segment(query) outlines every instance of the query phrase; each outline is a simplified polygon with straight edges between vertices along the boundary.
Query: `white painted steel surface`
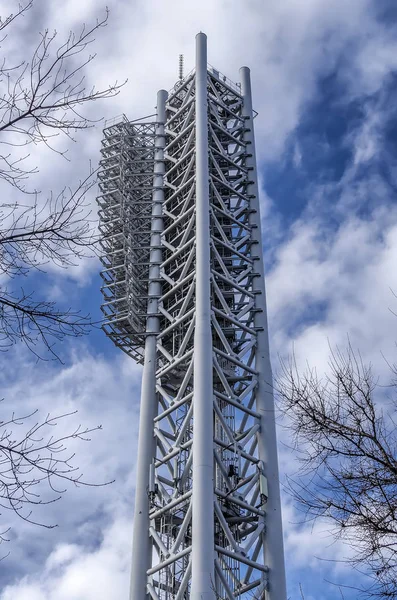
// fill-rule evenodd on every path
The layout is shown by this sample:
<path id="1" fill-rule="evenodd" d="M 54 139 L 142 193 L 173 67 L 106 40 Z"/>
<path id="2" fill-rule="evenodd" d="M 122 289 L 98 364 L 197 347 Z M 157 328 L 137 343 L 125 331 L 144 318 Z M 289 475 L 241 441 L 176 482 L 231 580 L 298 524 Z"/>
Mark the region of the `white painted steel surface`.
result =
<path id="1" fill-rule="evenodd" d="M 248 143 L 250 148 L 247 158 L 247 166 L 252 169 L 252 182 L 247 190 L 251 196 L 251 205 L 254 210 L 251 217 L 251 222 L 254 227 L 252 231 L 252 236 L 256 243 L 253 247 L 253 252 L 257 261 L 256 266 L 259 276 L 254 279 L 253 289 L 258 293 L 256 297 L 257 305 L 261 312 L 256 312 L 254 320 L 255 324 L 259 329 L 257 336 L 257 351 L 256 367 L 258 371 L 257 408 L 261 415 L 261 425 L 258 434 L 259 455 L 266 467 L 266 474 L 268 494 L 266 509 L 266 535 L 264 535 L 264 555 L 269 571 L 269 588 L 267 596 L 268 600 L 283 600 L 287 599 L 280 495 L 275 414 L 269 344 L 264 268 L 263 261 L 262 238 L 254 129 L 250 70 L 247 66 L 240 69 L 243 106 L 242 113 L 246 120 L 246 126 L 245 139 Z"/>
<path id="2" fill-rule="evenodd" d="M 194 349 L 194 360 L 193 367 L 194 377 L 193 412 L 194 420 L 193 453 L 192 538 L 194 542 L 192 546 L 192 579 L 191 596 L 192 600 L 215 600 L 214 585 L 214 477 L 213 423 L 213 396 L 211 308 L 211 294 L 210 215 L 209 192 L 207 67 L 207 39 L 204 33 L 199 33 L 196 37 L 196 95 L 195 99 L 196 165 L 196 250 L 195 269 L 196 291 Z"/>
<path id="3" fill-rule="evenodd" d="M 105 129 L 101 181 L 101 225 L 104 236 L 104 309 L 107 333 L 120 348 L 141 362 L 144 355 L 133 559 L 130 600 L 252 600 L 286 600 L 275 425 L 268 338 L 259 205 L 249 68 L 241 69 L 242 84 L 235 84 L 207 63 L 205 34 L 197 35 L 196 69 L 175 84 L 164 107 L 165 92 L 158 97 L 157 123 L 122 121 Z M 155 179 L 148 185 L 151 168 Z"/>
<path id="4" fill-rule="evenodd" d="M 158 315 L 158 300 L 161 291 L 160 274 L 160 267 L 162 255 L 161 248 L 161 234 L 163 229 L 162 206 L 164 199 L 164 158 L 165 136 L 164 131 L 165 115 L 166 91 L 160 90 L 157 95 L 157 115 L 155 135 L 154 173 L 153 180 L 153 197 L 151 227 L 149 280 L 148 285 L 147 334 L 146 338 L 142 382 L 138 449 L 136 462 L 137 468 L 134 517 L 133 528 L 133 544 L 130 595 L 130 600 L 144 599 L 149 597 L 146 590 L 147 582 L 146 572 L 151 566 L 152 545 L 148 533 L 150 524 L 149 515 L 149 501 L 148 494 L 151 465 L 154 461 L 155 451 L 155 442 L 153 430 L 153 421 L 157 413 L 156 378 L 156 337 L 160 330 L 160 321 Z"/>

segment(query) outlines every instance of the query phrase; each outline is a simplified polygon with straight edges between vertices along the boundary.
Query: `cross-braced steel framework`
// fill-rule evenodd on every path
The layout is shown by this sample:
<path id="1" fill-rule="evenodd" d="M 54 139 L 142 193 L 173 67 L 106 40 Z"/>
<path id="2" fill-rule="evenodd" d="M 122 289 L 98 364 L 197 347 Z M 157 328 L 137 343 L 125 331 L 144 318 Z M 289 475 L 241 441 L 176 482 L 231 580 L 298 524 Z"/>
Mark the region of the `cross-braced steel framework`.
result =
<path id="1" fill-rule="evenodd" d="M 168 93 L 159 91 L 156 122 L 123 120 L 105 129 L 99 200 L 104 253 L 103 264 L 105 330 L 115 343 L 144 365 L 138 451 L 131 587 L 131 600 L 286 599 L 274 411 L 269 353 L 259 206 L 249 68 L 241 68 L 242 84 L 236 85 L 207 64 L 205 34 L 197 35 L 197 67 Z"/>

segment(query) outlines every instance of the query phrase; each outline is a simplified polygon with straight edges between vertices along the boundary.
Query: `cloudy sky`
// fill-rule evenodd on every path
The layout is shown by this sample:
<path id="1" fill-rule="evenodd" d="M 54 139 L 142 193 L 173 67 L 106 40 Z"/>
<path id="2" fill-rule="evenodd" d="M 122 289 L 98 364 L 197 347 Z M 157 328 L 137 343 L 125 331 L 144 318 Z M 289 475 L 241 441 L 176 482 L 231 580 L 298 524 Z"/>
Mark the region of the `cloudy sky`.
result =
<path id="1" fill-rule="evenodd" d="M 87 74 L 87 83 L 102 87 L 129 79 L 117 97 L 92 107 L 92 117 L 108 119 L 123 113 L 132 119 L 153 113 L 158 88 L 171 89 L 178 75 L 178 54 L 184 53 L 186 72 L 194 65 L 194 35 L 201 30 L 208 34 L 209 61 L 234 81 L 241 65 L 251 66 L 252 74 L 261 185 L 271 344 L 275 371 L 279 355 L 286 356 L 293 348 L 298 361 L 326 369 L 329 344 L 344 347 L 348 339 L 387 381 L 387 367 L 382 355 L 395 362 L 397 300 L 391 290 L 397 290 L 397 207 L 395 201 L 397 181 L 396 142 L 397 4 L 392 0 L 168 0 L 109 0 L 110 20 L 91 49 L 98 53 Z M 76 445 L 77 461 L 88 480 L 95 482 L 117 479 L 110 487 L 69 489 L 61 501 L 36 513 L 38 518 L 59 527 L 45 530 L 14 519 L 5 510 L 0 516 L 4 529 L 10 524 L 9 542 L 0 545 L 1 555 L 10 554 L 0 564 L 0 600 L 98 600 L 127 598 L 128 588 L 140 375 L 139 367 L 119 353 L 99 330 L 84 339 L 70 341 L 59 348 L 63 363 L 39 362 L 20 345 L 2 356 L 1 383 L 2 409 L 6 417 L 13 409 L 21 414 L 36 408 L 43 414 L 79 411 L 58 429 L 70 432 L 77 422 L 87 426 L 103 425 L 103 431 L 93 434 L 92 442 Z M 349 549 L 333 542 L 325 524 L 304 524 L 288 498 L 284 497 L 284 522 L 289 593 L 292 600 L 300 598 L 299 583 L 307 600 L 328 600 L 340 594 L 334 584 L 355 585 L 359 580 L 337 561 L 348 555 Z M 106 4 L 100 0 L 36 0 L 32 9 L 13 25 L 1 49 L 16 62 L 29 59 L 43 29 L 56 30 L 60 44 L 69 31 L 102 16 Z M 38 146 L 29 159 L 40 168 L 31 185 L 45 193 L 76 182 L 99 158 L 101 124 L 69 143 L 69 161 Z M 91 258 L 68 270 L 51 269 L 48 277 L 35 280 L 42 294 L 99 316 L 99 263 Z M 280 449 L 281 476 L 294 470 L 293 460 L 283 444 Z M 14 0 L 2 0 L 4 16 L 16 8 Z M 358 598 L 356 591 L 346 588 L 343 593 L 346 600 Z M 15 194 L 3 186 L 2 197 Z M 67 139 L 54 142 L 65 150 Z M 286 441 L 286 432 L 280 430 L 279 439 Z M 95 207 L 95 192 L 88 199 Z"/>

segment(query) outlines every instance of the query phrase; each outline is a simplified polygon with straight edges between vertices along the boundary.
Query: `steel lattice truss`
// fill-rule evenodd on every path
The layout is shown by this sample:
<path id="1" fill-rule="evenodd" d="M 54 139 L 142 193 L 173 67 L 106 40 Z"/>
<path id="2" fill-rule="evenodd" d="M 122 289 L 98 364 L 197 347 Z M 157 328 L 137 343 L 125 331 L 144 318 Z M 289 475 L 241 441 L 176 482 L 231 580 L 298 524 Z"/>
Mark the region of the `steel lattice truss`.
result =
<path id="1" fill-rule="evenodd" d="M 263 558 L 264 521 L 267 487 L 257 448 L 258 415 L 255 411 L 255 392 L 257 381 L 255 366 L 256 331 L 254 327 L 255 303 L 252 282 L 257 275 L 251 253 L 250 199 L 246 192 L 250 176 L 245 161 L 247 152 L 244 140 L 244 120 L 241 114 L 242 100 L 240 95 L 209 73 L 208 80 L 210 136 L 209 151 L 211 219 L 211 265 L 215 431 L 214 457 L 216 468 L 214 506 L 216 563 L 215 588 L 222 598 L 248 598 L 250 590 L 263 591 L 266 584 L 266 569 Z M 164 205 L 164 260 L 162 264 L 163 290 L 160 306 L 163 321 L 158 341 L 159 358 L 157 376 L 159 411 L 154 427 L 157 444 L 155 462 L 155 490 L 151 495 L 151 532 L 155 560 L 149 576 L 153 599 L 188 598 L 191 563 L 191 515 L 193 408 L 193 337 L 195 321 L 195 80 L 193 76 L 171 96 L 167 107 L 166 198 Z"/>
<path id="2" fill-rule="evenodd" d="M 285 599 L 285 589 L 269 595 L 268 509 L 275 477 L 269 476 L 269 457 L 263 439 L 263 405 L 259 401 L 260 379 L 263 375 L 263 346 L 258 343 L 266 325 L 259 214 L 252 191 L 256 175 L 248 133 L 252 124 L 245 111 L 242 90 L 212 68 L 207 69 L 207 102 L 210 269 L 211 339 L 205 350 L 212 358 L 212 413 L 213 435 L 209 442 L 213 448 L 213 535 L 209 552 L 213 553 L 211 591 L 203 596 L 192 589 L 193 551 L 192 527 L 194 514 L 193 441 L 195 433 L 195 330 L 197 314 L 197 96 L 197 78 L 195 70 L 171 90 L 165 108 L 164 123 L 122 121 L 105 129 L 102 153 L 99 202 L 104 255 L 103 263 L 105 331 L 116 344 L 151 371 L 141 401 L 148 403 L 152 375 L 154 410 L 140 421 L 141 470 L 146 487 L 137 490 L 136 520 L 141 518 L 140 540 L 136 540 L 133 561 L 141 561 L 136 573 L 144 572 L 143 586 L 132 584 L 132 600 L 186 600 L 190 598 L 247 599 Z"/>
<path id="3" fill-rule="evenodd" d="M 103 281 L 102 291 L 105 301 L 102 306 L 106 321 L 104 330 L 114 343 L 138 361 L 142 361 L 146 325 L 150 247 L 154 157 L 155 124 L 143 122 L 130 123 L 124 118 L 121 122 L 105 128 L 101 152 L 103 158 L 100 162 L 99 183 L 101 194 L 98 198 L 103 255 L 101 259 L 104 268 L 101 274 Z"/>

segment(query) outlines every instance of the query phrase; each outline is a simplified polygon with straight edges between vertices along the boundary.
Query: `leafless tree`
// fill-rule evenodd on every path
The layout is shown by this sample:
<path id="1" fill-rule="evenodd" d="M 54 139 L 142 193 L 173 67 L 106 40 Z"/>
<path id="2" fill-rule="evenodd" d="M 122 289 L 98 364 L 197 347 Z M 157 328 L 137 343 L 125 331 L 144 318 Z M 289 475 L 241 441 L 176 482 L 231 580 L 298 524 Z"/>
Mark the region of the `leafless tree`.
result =
<path id="1" fill-rule="evenodd" d="M 76 337 L 86 334 L 92 325 L 89 315 L 84 315 L 78 310 L 60 307 L 55 302 L 37 297 L 33 291 L 25 291 L 24 284 L 29 284 L 29 276 L 32 270 L 44 273 L 47 264 L 67 268 L 95 248 L 96 239 L 84 203 L 84 195 L 93 182 L 90 177 L 66 198 L 63 191 L 54 199 L 50 198 L 41 205 L 35 201 L 33 206 L 25 205 L 20 202 L 0 205 L 0 341 L 0 350 L 4 351 L 17 342 L 22 341 L 38 356 L 37 344 L 45 347 L 53 357 L 58 358 L 58 354 L 54 348 L 54 342 L 68 336 Z"/>
<path id="2" fill-rule="evenodd" d="M 347 542 L 352 550 L 352 557 L 348 559 L 354 567 L 370 577 L 369 585 L 361 589 L 363 595 L 372 598 L 397 599 L 397 434 L 394 418 L 397 408 L 397 369 L 392 365 L 392 382 L 389 388 L 382 387 L 374 376 L 371 367 L 365 365 L 359 356 L 349 347 L 346 352 L 336 351 L 331 353 L 329 374 L 321 378 L 311 368 L 301 375 L 294 362 L 284 364 L 276 385 L 288 427 L 292 436 L 292 445 L 301 462 L 301 472 L 289 482 L 289 489 L 308 518 L 327 518 L 333 525 L 332 533 Z"/>
<path id="3" fill-rule="evenodd" d="M 35 293 L 31 275 L 45 273 L 49 266 L 66 268 L 92 252 L 96 242 L 95 228 L 85 196 L 95 181 L 95 171 L 90 168 L 85 179 L 66 189 L 45 193 L 37 191 L 31 183 L 38 170 L 35 165 L 35 153 L 40 146 L 45 146 L 67 159 L 67 152 L 59 149 L 59 141 L 64 137 L 66 142 L 74 141 L 74 134 L 96 124 L 86 114 L 97 101 L 113 97 L 119 93 L 120 86 L 117 82 L 102 90 L 87 86 L 85 72 L 96 55 L 89 52 L 96 34 L 107 25 L 108 12 L 90 27 L 83 25 L 78 32 L 72 32 L 60 43 L 57 34 L 46 30 L 38 35 L 38 42 L 32 54 L 14 65 L 6 54 L 7 38 L 15 34 L 13 27 L 34 8 L 34 0 L 27 1 L 16 8 L 15 13 L 0 19 L 0 52 L 4 53 L 0 60 L 0 230 L 0 349 L 4 351 L 17 342 L 22 340 L 37 356 L 42 357 L 43 346 L 54 359 L 58 357 L 55 342 L 87 333 L 92 324 L 90 317 Z M 53 433 L 62 420 L 71 415 L 47 416 L 42 419 L 35 412 L 25 415 L 13 415 L 8 419 L 0 420 L 0 506 L 5 510 L 10 509 L 23 519 L 47 526 L 54 526 L 34 517 L 32 511 L 35 507 L 53 502 L 61 496 L 66 482 L 89 485 L 74 466 L 74 455 L 67 452 L 67 440 L 87 440 L 90 433 L 101 427 L 88 428 L 80 427 L 60 436 Z"/>
<path id="4" fill-rule="evenodd" d="M 25 282 L 31 271 L 44 270 L 48 263 L 66 268 L 95 248 L 96 238 L 89 207 L 85 200 L 86 193 L 95 182 L 95 172 L 91 169 L 84 181 L 75 182 L 75 187 L 48 194 L 47 199 L 29 185 L 32 176 L 38 169 L 31 164 L 38 146 L 45 145 L 66 158 L 68 152 L 60 150 L 54 138 L 63 136 L 72 141 L 74 132 L 92 127 L 95 123 L 85 114 L 94 102 L 115 96 L 121 87 L 116 83 L 103 90 L 86 87 L 85 71 L 96 56 L 88 52 L 97 32 L 107 25 L 108 13 L 91 27 L 82 26 L 78 33 L 71 32 L 63 43 L 57 44 L 57 33 L 43 32 L 30 60 L 24 60 L 17 64 L 10 64 L 6 56 L 0 62 L 0 180 L 4 197 L 0 204 L 0 350 L 22 339 L 33 351 L 36 344 L 43 344 L 55 356 L 54 342 L 69 335 L 76 336 L 86 333 L 91 325 L 90 317 L 74 310 L 61 308 L 52 302 L 39 298 L 30 290 L 26 291 L 20 280 L 22 276 Z M 33 0 L 20 6 L 16 13 L 0 21 L 0 29 L 5 37 L 17 19 L 23 18 L 33 5 Z M 21 195 L 16 201 L 7 201 L 7 184 Z"/>
<path id="5" fill-rule="evenodd" d="M 67 450 L 66 443 L 72 440 L 89 441 L 91 433 L 102 427 L 84 428 L 80 425 L 67 434 L 55 435 L 54 430 L 60 425 L 60 421 L 76 413 L 63 414 L 58 416 L 47 415 L 44 420 L 37 420 L 37 411 L 17 417 L 14 413 L 8 421 L 0 421 L 0 507 L 2 511 L 13 511 L 19 517 L 29 522 L 48 528 L 56 527 L 55 524 L 36 519 L 33 514 L 33 509 L 38 506 L 45 506 L 58 501 L 66 490 L 65 484 L 97 486 L 82 479 L 83 475 L 73 463 L 74 453 Z M 0 533 L 0 543 L 7 540 L 8 530 Z M 42 483 L 46 484 L 44 493 Z M 22 430 L 19 435 L 18 429 Z"/>

